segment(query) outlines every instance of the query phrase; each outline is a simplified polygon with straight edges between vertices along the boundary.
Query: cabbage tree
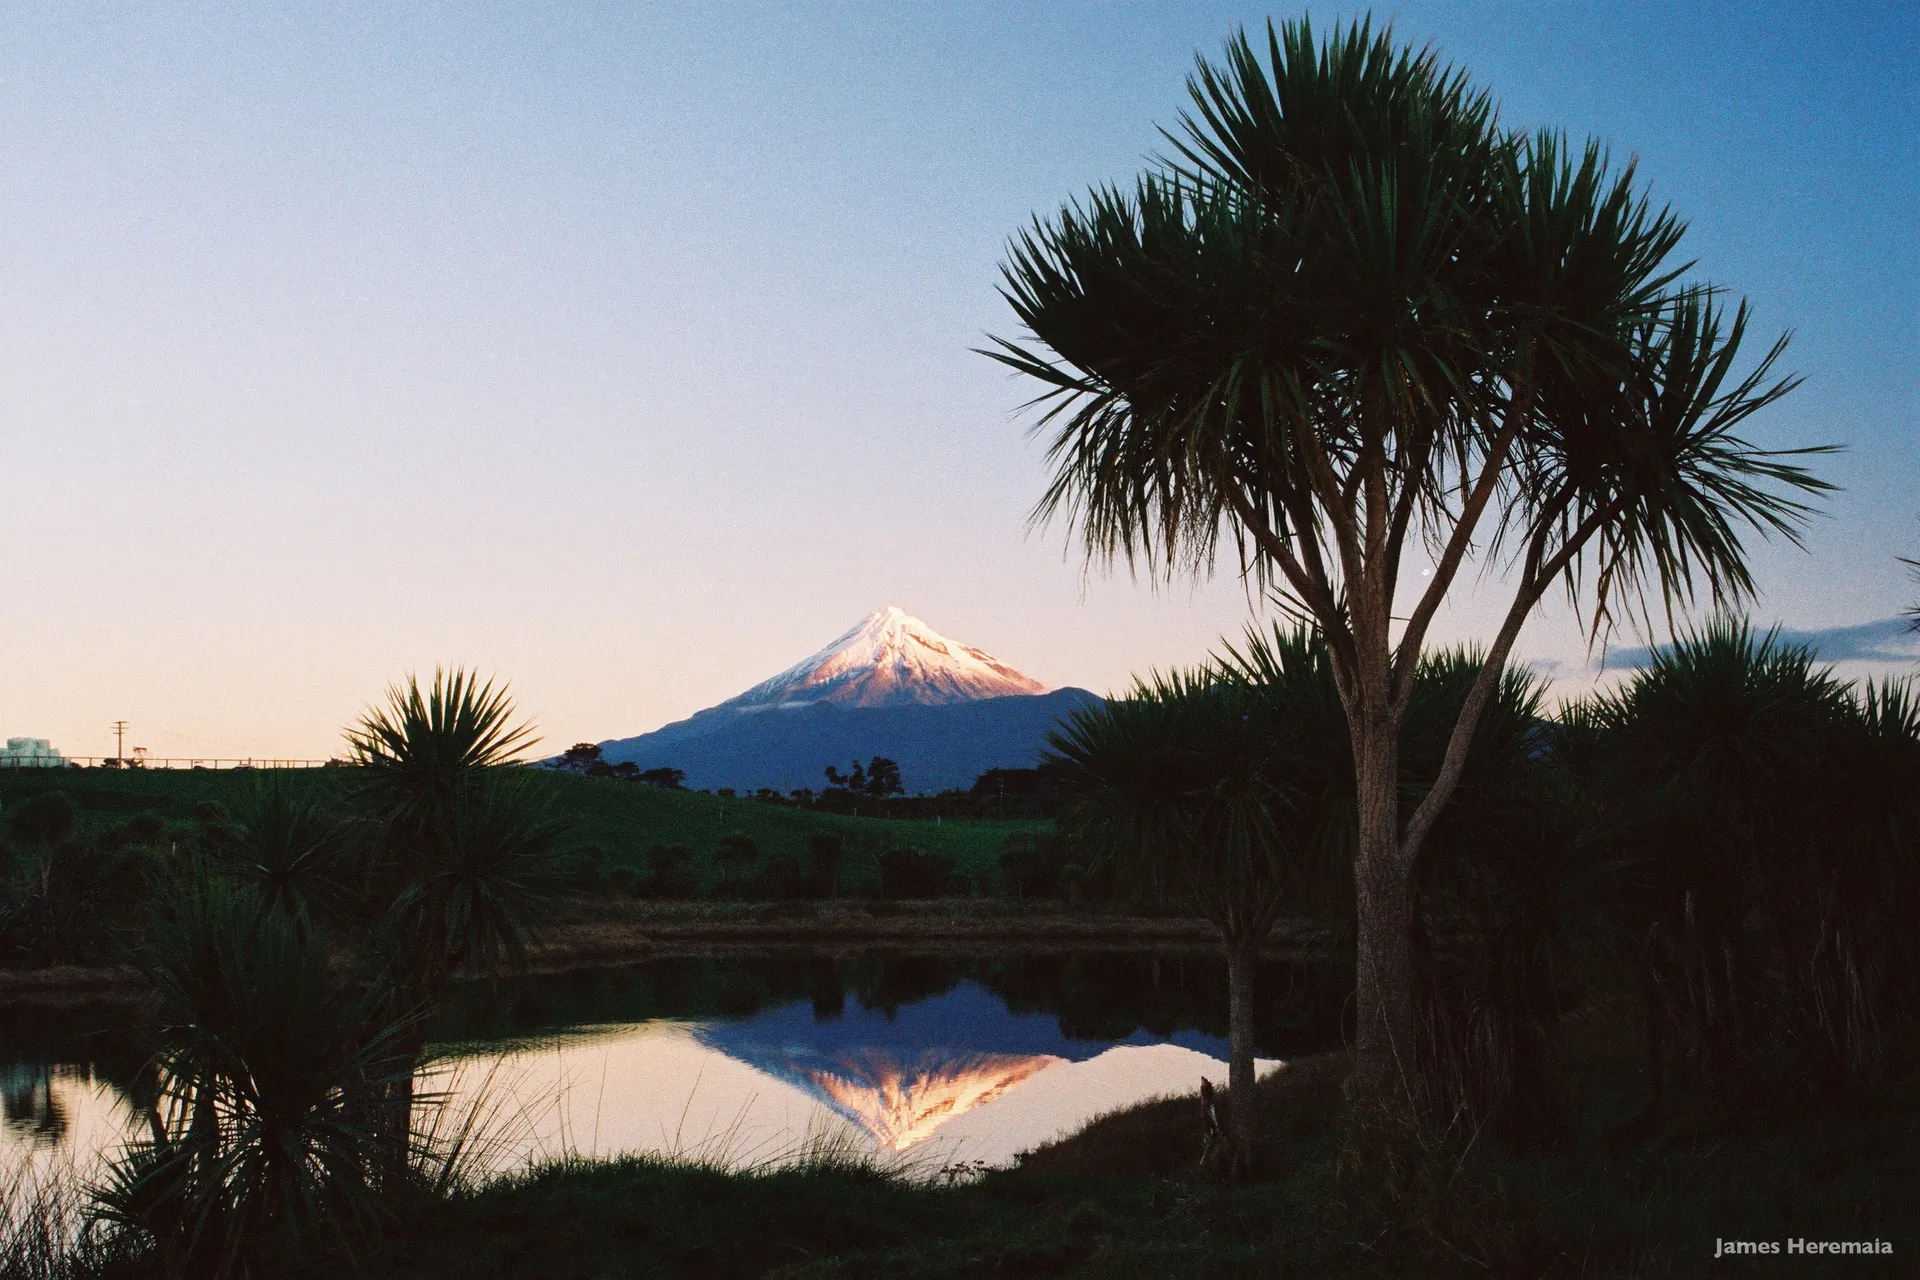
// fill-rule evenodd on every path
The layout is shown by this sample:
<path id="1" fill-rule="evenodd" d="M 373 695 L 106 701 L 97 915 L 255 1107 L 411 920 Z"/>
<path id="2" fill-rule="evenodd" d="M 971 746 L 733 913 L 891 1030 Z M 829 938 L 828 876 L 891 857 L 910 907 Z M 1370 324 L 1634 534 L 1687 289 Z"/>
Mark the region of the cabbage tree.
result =
<path id="1" fill-rule="evenodd" d="M 1760 448 L 1736 433 L 1795 384 L 1773 372 L 1785 340 L 1742 365 L 1748 310 L 1681 281 L 1681 222 L 1649 201 L 1599 147 L 1502 129 L 1491 99 L 1458 71 L 1358 22 L 1319 42 L 1306 22 L 1268 29 L 1264 63 L 1243 33 L 1188 81 L 1194 109 L 1169 136 L 1174 150 L 1127 190 L 1102 187 L 1014 238 L 1002 289 L 1030 338 L 1000 341 L 994 355 L 1036 381 L 1053 474 L 1033 518 L 1064 520 L 1092 562 L 1170 576 L 1211 571 L 1223 548 L 1286 608 L 1322 629 L 1348 725 L 1356 784 L 1357 1080 L 1375 1090 L 1394 1086 L 1413 1066 L 1415 1003 L 1409 927 L 1416 856 L 1458 783 L 1473 736 L 1525 621 L 1551 590 L 1565 590 L 1597 639 L 1622 615 L 1748 596 L 1747 533 L 1797 535 L 1809 495 L 1827 488 L 1791 454 Z M 1466 572 L 1503 584 L 1507 606 L 1455 721 L 1435 784 L 1409 806 L 1399 792 L 1401 732 L 1429 628 Z"/>
<path id="2" fill-rule="evenodd" d="M 1089 841 L 1108 854 L 1135 889 L 1193 906 L 1217 927 L 1228 963 L 1230 1175 L 1244 1174 L 1250 1166 L 1254 1130 L 1254 1002 L 1258 956 L 1280 911 L 1325 913 L 1349 862 L 1351 783 L 1339 749 L 1343 731 L 1322 644 L 1304 628 L 1249 635 L 1247 644 L 1213 666 L 1146 676 L 1123 697 L 1090 704 L 1067 718 L 1049 738 L 1045 758 L 1086 789 L 1075 815 Z"/>

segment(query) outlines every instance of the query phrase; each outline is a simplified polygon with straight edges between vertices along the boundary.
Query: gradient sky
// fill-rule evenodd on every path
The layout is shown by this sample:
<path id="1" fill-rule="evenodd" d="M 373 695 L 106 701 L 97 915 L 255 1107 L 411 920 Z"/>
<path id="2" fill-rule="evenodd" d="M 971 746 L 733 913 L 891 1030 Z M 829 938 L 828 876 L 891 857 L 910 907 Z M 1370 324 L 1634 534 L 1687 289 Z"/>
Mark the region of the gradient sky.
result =
<path id="1" fill-rule="evenodd" d="M 1107 690 L 1146 666 L 1196 659 L 1250 616 L 1237 581 L 1165 588 L 1083 573 L 1060 531 L 1025 527 L 1045 471 L 1017 409 L 1028 390 L 969 349 L 1013 328 L 995 282 L 1007 235 L 1095 183 L 1131 179 L 1180 110 L 1194 52 L 1216 55 L 1232 26 L 1299 12 L 1246 5 L 535 5 L 88 6 L 9 4 L 0 27 L 0 733 L 47 736 L 71 755 L 107 754 L 118 717 L 154 755 L 333 755 L 342 725 L 401 672 L 461 661 L 508 678 L 551 746 L 641 732 L 732 695 L 818 648 L 873 608 L 893 603 L 1049 682 Z M 1752 299 L 1763 332 L 1791 329 L 1804 387 L 1752 429 L 1766 443 L 1845 443 L 1823 472 L 1844 486 L 1800 552 L 1762 549 L 1760 617 L 1811 632 L 1884 620 L 1920 595 L 1894 557 L 1920 553 L 1920 448 L 1915 435 L 1920 216 L 1920 8 L 1886 4 L 1429 4 L 1377 9 L 1405 40 L 1436 45 L 1502 99 L 1505 120 L 1602 137 L 1688 219 L 1700 274 Z M 1585 653 L 1568 617 L 1549 611 L 1522 637 L 1522 652 L 1576 670 Z M 1470 581 L 1447 634 L 1485 633 L 1496 595 Z"/>

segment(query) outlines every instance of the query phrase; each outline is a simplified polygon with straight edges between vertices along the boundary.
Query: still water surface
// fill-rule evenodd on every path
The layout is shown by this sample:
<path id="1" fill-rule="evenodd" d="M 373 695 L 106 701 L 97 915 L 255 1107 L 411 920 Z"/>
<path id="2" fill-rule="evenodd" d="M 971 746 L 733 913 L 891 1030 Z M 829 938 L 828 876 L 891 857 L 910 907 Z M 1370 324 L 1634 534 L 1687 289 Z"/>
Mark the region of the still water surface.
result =
<path id="1" fill-rule="evenodd" d="M 999 1165 L 1110 1110 L 1225 1078 L 1225 968 L 1205 953 L 1043 953 L 973 956 L 792 952 L 694 956 L 460 989 L 435 1030 L 433 1054 L 421 1073 L 422 1124 L 446 1132 L 476 1116 L 478 1165 L 499 1172 L 564 1155 L 671 1154 L 740 1166 L 777 1163 L 825 1141 L 928 1175 L 961 1163 Z M 18 1009 L 0 1013 L 0 1168 L 70 1160 L 84 1170 L 115 1150 L 140 1122 L 122 1084 L 146 1056 L 126 1010 L 83 1010 L 54 1016 Z M 1279 1058 L 1324 1047 L 1337 1038 L 1337 1010 L 1314 975 L 1275 962 L 1263 975 L 1258 1038 L 1266 1070 Z"/>

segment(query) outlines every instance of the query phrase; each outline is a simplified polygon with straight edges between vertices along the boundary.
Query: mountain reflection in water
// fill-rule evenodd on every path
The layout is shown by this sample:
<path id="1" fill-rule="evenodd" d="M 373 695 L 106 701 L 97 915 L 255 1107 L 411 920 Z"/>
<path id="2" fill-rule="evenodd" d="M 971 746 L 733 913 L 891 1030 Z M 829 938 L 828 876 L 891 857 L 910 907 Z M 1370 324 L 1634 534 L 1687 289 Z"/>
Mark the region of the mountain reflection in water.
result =
<path id="1" fill-rule="evenodd" d="M 809 1072 L 812 1082 L 839 1113 L 869 1133 L 881 1149 L 902 1152 L 930 1135 L 944 1123 L 998 1097 L 1063 1059 L 1042 1055 L 1019 1057 L 992 1054 L 951 1057 L 929 1050 L 915 1063 L 905 1064 L 883 1051 L 841 1055 L 834 1068 L 814 1068 Z"/>
<path id="2" fill-rule="evenodd" d="M 841 956 L 721 956 L 668 960 L 471 989 L 450 1012 L 417 1089 L 423 1125 L 449 1135 L 477 1116 L 469 1157 L 476 1170 L 502 1172 L 553 1158 L 657 1154 L 734 1167 L 775 1165 L 826 1146 L 928 1173 L 958 1161 L 999 1165 L 1106 1112 L 1155 1097 L 1193 1093 L 1202 1077 L 1224 1078 L 1223 979 L 1212 957 L 1038 955 L 966 960 L 861 953 Z M 54 1035 L 0 1037 L 0 1105 L 0 1158 L 63 1150 L 86 1163 L 112 1151 L 136 1122 L 119 1076 L 151 1050 L 131 1043 L 96 1056 L 99 1032 Z M 1289 994 L 1320 989 L 1275 970 L 1261 1024 L 1264 1050 L 1317 1049 L 1337 1028 L 1337 1004 Z"/>
<path id="3" fill-rule="evenodd" d="M 795 1001 L 734 1019 L 585 1029 L 511 1050 L 483 1083 L 467 1053 L 438 1065 L 427 1087 L 450 1096 L 455 1111 L 488 1093 L 497 1116 L 521 1118 L 518 1130 L 494 1141 L 489 1163 L 503 1168 L 562 1154 L 600 1157 L 633 1152 L 669 1153 L 736 1166 L 782 1161 L 823 1140 L 917 1166 L 978 1160 L 997 1165 L 1104 1112 L 1152 1097 L 1194 1091 L 1201 1077 L 1224 1078 L 1225 1043 L 1194 1031 L 1164 1039 L 1140 1030 L 1118 1041 L 1068 1038 L 1052 1014 L 1017 1012 L 976 982 L 962 980 L 943 993 L 892 1006 L 843 1005 L 825 1016 L 809 1001 Z"/>

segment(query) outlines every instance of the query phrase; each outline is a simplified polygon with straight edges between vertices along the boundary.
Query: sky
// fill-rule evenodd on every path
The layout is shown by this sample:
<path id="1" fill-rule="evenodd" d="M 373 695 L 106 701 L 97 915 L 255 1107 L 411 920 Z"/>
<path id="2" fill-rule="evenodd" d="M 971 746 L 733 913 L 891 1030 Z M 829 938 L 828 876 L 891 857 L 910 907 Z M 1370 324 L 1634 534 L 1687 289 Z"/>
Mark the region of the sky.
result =
<path id="1" fill-rule="evenodd" d="M 1028 525 L 1047 472 L 1018 381 L 973 350 L 1018 330 L 995 286 L 1009 235 L 1099 183 L 1131 181 L 1178 119 L 1195 53 L 1216 57 L 1232 29 L 1301 13 L 1242 4 L 642 4 L 6 5 L 0 24 L 0 734 L 49 737 L 70 756 L 110 755 L 115 719 L 156 757 L 340 755 L 342 729 L 397 676 L 461 662 L 506 680 L 551 747 L 642 732 L 731 696 L 818 649 L 872 610 L 892 603 L 1052 684 L 1117 689 L 1136 671 L 1197 660 L 1263 612 L 1233 575 L 1161 585 L 1088 571 L 1061 529 Z M 1820 472 L 1841 486 L 1798 549 L 1761 546 L 1755 618 L 1814 636 L 1883 624 L 1920 596 L 1897 557 L 1920 554 L 1920 7 L 1901 4 L 1408 3 L 1372 11 L 1494 92 L 1507 123 L 1601 138 L 1687 220 L 1696 274 L 1751 300 L 1760 334 L 1790 330 L 1802 388 L 1751 426 L 1761 443 L 1846 445 Z M 1577 623 L 1553 607 L 1531 622 L 1519 650 L 1573 688 L 1592 677 Z M 1491 633 L 1498 584 L 1468 578 L 1442 621 L 1445 640 Z M 1898 639 L 1880 638 L 1871 660 L 1912 670 Z"/>

